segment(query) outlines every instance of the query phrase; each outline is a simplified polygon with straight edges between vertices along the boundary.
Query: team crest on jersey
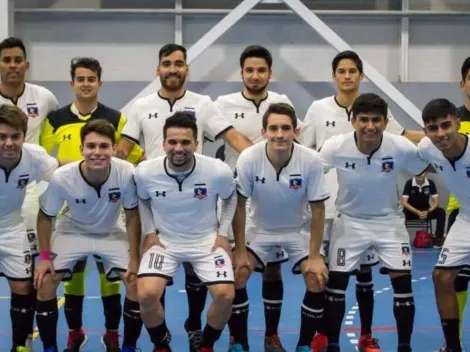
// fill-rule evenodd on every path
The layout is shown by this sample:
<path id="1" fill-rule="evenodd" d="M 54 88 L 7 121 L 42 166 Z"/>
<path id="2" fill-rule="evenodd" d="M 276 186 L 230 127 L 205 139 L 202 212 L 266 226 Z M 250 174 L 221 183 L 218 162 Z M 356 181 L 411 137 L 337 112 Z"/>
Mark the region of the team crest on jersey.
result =
<path id="1" fill-rule="evenodd" d="M 194 187 L 194 198 L 203 199 L 207 197 L 207 189 L 206 184 L 195 184 Z"/>
<path id="2" fill-rule="evenodd" d="M 382 158 L 382 172 L 388 173 L 392 171 L 393 171 L 394 167 L 394 163 L 393 158 L 389 158 L 391 157 L 387 158 Z"/>
<path id="3" fill-rule="evenodd" d="M 410 256 L 411 252 L 410 247 L 408 243 L 402 243 L 401 247 L 402 253 L 402 255 L 409 256 Z"/>
<path id="4" fill-rule="evenodd" d="M 195 118 L 196 118 L 196 109 L 194 108 L 188 107 L 184 107 L 184 111 L 186 112 Z"/>
<path id="5" fill-rule="evenodd" d="M 301 188 L 302 186 L 302 180 L 301 175 L 290 175 L 289 184 L 289 188 L 295 190 L 297 190 Z"/>
<path id="6" fill-rule="evenodd" d="M 115 203 L 119 201 L 121 197 L 121 191 L 120 193 L 119 189 L 109 189 L 108 197 L 109 201 L 110 202 Z"/>
<path id="7" fill-rule="evenodd" d="M 39 117 L 39 109 L 37 105 L 38 104 L 32 103 L 34 104 L 27 104 L 26 108 L 27 114 L 29 117 L 34 118 Z"/>
<path id="8" fill-rule="evenodd" d="M 470 177 L 470 167 L 466 167 L 466 174 L 469 179 Z"/>
<path id="9" fill-rule="evenodd" d="M 18 178 L 17 188 L 22 189 L 23 189 L 28 185 L 29 181 L 29 177 L 24 177 L 23 174 L 19 180 Z M 28 176 L 30 175 L 26 175 L 24 176 Z"/>
<path id="10" fill-rule="evenodd" d="M 214 263 L 216 268 L 221 268 L 225 267 L 226 263 L 225 264 L 225 260 L 223 256 L 218 256 L 214 258 Z"/>

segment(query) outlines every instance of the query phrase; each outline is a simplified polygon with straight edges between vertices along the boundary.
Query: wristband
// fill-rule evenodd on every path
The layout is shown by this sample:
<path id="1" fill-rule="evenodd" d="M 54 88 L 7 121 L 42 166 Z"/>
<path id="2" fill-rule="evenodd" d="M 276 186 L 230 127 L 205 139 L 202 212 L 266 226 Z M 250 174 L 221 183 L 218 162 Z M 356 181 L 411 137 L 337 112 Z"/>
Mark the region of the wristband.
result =
<path id="1" fill-rule="evenodd" d="M 39 256 L 41 260 L 51 260 L 51 252 L 49 250 L 45 250 L 40 252 Z"/>

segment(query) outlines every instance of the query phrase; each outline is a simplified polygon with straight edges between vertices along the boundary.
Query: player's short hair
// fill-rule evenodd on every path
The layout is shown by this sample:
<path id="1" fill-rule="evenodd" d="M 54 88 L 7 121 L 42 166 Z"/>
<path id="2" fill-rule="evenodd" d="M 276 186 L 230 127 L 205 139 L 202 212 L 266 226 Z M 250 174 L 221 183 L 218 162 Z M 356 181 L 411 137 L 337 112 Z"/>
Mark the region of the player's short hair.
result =
<path id="1" fill-rule="evenodd" d="M 431 122 L 439 118 L 444 118 L 450 115 L 459 119 L 460 115 L 458 110 L 454 104 L 448 100 L 444 98 L 436 98 L 438 99 L 433 99 L 427 103 L 422 112 L 422 119 L 424 124 Z"/>
<path id="2" fill-rule="evenodd" d="M 332 61 L 332 69 L 334 74 L 341 60 L 345 59 L 349 59 L 355 63 L 358 70 L 362 75 L 363 71 L 363 63 L 359 56 L 356 52 L 348 50 L 344 51 L 337 54 Z"/>
<path id="3" fill-rule="evenodd" d="M 188 128 L 192 130 L 193 137 L 197 142 L 198 133 L 198 129 L 195 117 L 190 112 L 184 111 L 178 111 L 168 118 L 166 120 L 163 128 L 163 132 L 164 140 L 166 140 L 167 136 L 167 132 L 169 128 Z"/>
<path id="4" fill-rule="evenodd" d="M 25 60 L 27 57 L 27 52 L 25 46 L 21 38 L 15 37 L 9 37 L 0 42 L 0 53 L 5 49 L 20 48 L 23 52 Z"/>
<path id="5" fill-rule="evenodd" d="M 277 114 L 284 115 L 288 116 L 291 120 L 294 131 L 297 127 L 297 119 L 296 114 L 294 108 L 290 105 L 286 103 L 273 103 L 272 105 L 271 103 L 263 116 L 262 121 L 262 126 L 264 130 L 266 130 L 268 125 L 268 119 L 271 114 Z"/>
<path id="6" fill-rule="evenodd" d="M 22 110 L 16 106 L 4 104 L 0 106 L 0 124 L 4 124 L 11 127 L 16 130 L 20 130 L 26 135 L 27 130 L 28 118 Z"/>
<path id="7" fill-rule="evenodd" d="M 162 58 L 171 55 L 173 52 L 180 51 L 183 53 L 185 62 L 187 59 L 187 51 L 185 47 L 181 45 L 170 43 L 172 44 L 167 44 L 162 47 L 159 51 L 159 62 L 160 62 Z"/>
<path id="8" fill-rule="evenodd" d="M 113 146 L 116 142 L 116 131 L 113 125 L 109 121 L 102 119 L 97 119 L 95 120 L 89 120 L 81 129 L 80 133 L 81 143 L 83 144 L 85 139 L 87 135 L 94 132 L 95 133 L 102 136 L 107 137 L 111 139 Z"/>
<path id="9" fill-rule="evenodd" d="M 469 72 L 470 68 L 470 57 L 467 57 L 464 61 L 462 65 L 461 70 L 462 81 L 466 81 L 465 80 Z"/>
<path id="10" fill-rule="evenodd" d="M 245 48 L 240 57 L 240 67 L 243 68 L 244 66 L 245 60 L 252 57 L 261 58 L 265 60 L 267 64 L 269 69 L 271 69 L 273 61 L 272 56 L 269 50 L 262 46 L 258 45 L 252 45 Z"/>
<path id="11" fill-rule="evenodd" d="M 72 82 L 75 78 L 77 68 L 85 68 L 91 71 L 96 73 L 99 81 L 101 81 L 102 72 L 102 68 L 99 61 L 97 59 L 90 57 L 80 57 L 76 58 L 73 58 L 71 61 L 70 72 L 72 80 Z"/>
<path id="12" fill-rule="evenodd" d="M 388 112 L 388 105 L 386 101 L 378 95 L 373 93 L 366 93 L 360 95 L 354 102 L 352 106 L 352 115 L 354 119 L 361 113 L 374 113 L 378 114 L 387 118 Z"/>

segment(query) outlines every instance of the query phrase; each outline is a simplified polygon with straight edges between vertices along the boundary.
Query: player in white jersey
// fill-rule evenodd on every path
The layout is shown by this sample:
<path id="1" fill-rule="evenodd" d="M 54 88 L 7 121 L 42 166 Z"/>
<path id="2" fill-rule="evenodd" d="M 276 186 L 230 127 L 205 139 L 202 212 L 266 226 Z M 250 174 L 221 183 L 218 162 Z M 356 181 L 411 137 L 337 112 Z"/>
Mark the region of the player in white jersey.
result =
<path id="1" fill-rule="evenodd" d="M 61 279 L 71 276 L 74 265 L 85 256 L 98 255 L 102 260 L 108 280 L 123 280 L 126 287 L 126 298 L 135 306 L 137 302 L 135 285 L 139 262 L 141 229 L 134 179 L 134 165 L 111 156 L 115 153 L 116 131 L 110 122 L 103 120 L 91 120 L 81 129 L 81 149 L 84 160 L 71 163 L 55 171 L 45 192 L 40 199 L 40 212 L 38 216 L 38 234 L 40 251 L 39 260 L 34 273 L 34 282 L 37 289 L 37 323 L 44 350 L 50 352 L 58 352 L 56 339 L 58 314 L 56 290 Z M 68 209 L 57 219 L 53 235 L 53 220 L 61 210 L 65 202 Z M 124 340 L 133 327 L 128 325 L 124 319 Z M 125 230 L 119 213 L 124 207 L 126 218 Z M 123 346 L 123 352 L 136 351 L 136 346 Z M 117 352 L 120 346 L 112 346 Z M 107 345 L 107 341 L 102 340 L 103 345 Z"/>
<path id="2" fill-rule="evenodd" d="M 167 44 L 160 49 L 157 73 L 161 82 L 161 89 L 153 94 L 136 101 L 129 114 L 128 121 L 123 130 L 119 149 L 120 157 L 126 157 L 134 144 L 142 140 L 146 158 L 149 159 L 164 155 L 163 144 L 163 125 L 168 117 L 179 111 L 185 111 L 193 115 L 196 119 L 198 127 L 198 137 L 199 143 L 197 152 L 202 153 L 203 137 L 214 140 L 221 137 L 236 150 L 240 151 L 252 144 L 250 140 L 237 132 L 211 100 L 209 96 L 205 96 L 186 90 L 184 86 L 189 70 L 186 60 L 186 49 L 182 46 L 174 44 Z M 185 265 L 186 279 L 186 288 L 189 311 L 186 327 L 187 332 L 194 351 L 201 336 L 201 316 L 207 296 L 207 289 L 194 274 L 189 265 Z"/>
<path id="3" fill-rule="evenodd" d="M 26 135 L 26 143 L 39 144 L 39 136 L 47 115 L 58 108 L 58 103 L 56 97 L 47 89 L 43 87 L 25 82 L 25 77 L 29 67 L 29 63 L 25 46 L 21 38 L 9 37 L 0 42 L 0 104 L 4 104 L 15 105 L 24 111 L 28 118 L 28 129 Z M 34 181 L 27 185 L 27 192 L 25 200 L 23 204 L 23 215 L 25 219 L 31 248 L 33 255 L 37 254 L 36 224 L 39 207 L 37 191 L 37 185 Z M 31 333 L 33 332 L 34 315 L 30 321 Z M 31 293 L 35 298 L 35 292 Z"/>
<path id="4" fill-rule="evenodd" d="M 394 292 L 393 307 L 398 333 L 398 352 L 411 352 L 410 343 L 415 311 L 412 291 L 411 276 L 412 257 L 408 234 L 398 206 L 396 188 L 399 172 L 405 169 L 414 174 L 420 174 L 428 167 L 428 163 L 419 157 L 416 146 L 406 138 L 386 132 L 388 105 L 382 98 L 371 93 L 358 96 L 352 107 L 352 121 L 355 131 L 349 133 L 332 137 L 324 143 L 320 151 L 325 170 L 336 169 L 339 188 L 336 202 L 337 214 L 333 223 L 329 252 L 330 256 L 329 265 L 330 274 L 326 292 L 324 323 L 327 324 L 328 338 L 328 352 L 340 352 L 339 338 L 345 307 L 345 295 L 350 273 L 359 268 L 364 254 L 370 246 L 374 247 L 377 255 L 389 272 Z"/>
<path id="5" fill-rule="evenodd" d="M 172 278 L 181 264 L 187 262 L 191 264 L 196 274 L 208 288 L 213 299 L 208 311 L 207 321 L 198 352 L 211 352 L 223 329 L 230 315 L 232 301 L 234 296 L 232 263 L 229 254 L 230 249 L 227 234 L 235 211 L 236 201 L 235 183 L 231 169 L 221 161 L 195 153 L 198 147 L 198 129 L 195 118 L 189 112 L 177 112 L 166 120 L 163 130 L 164 140 L 164 149 L 167 155 L 142 162 L 137 168 L 135 178 L 138 195 L 142 201 L 141 212 L 147 243 L 149 238 L 153 245 L 143 254 L 139 270 L 137 286 L 142 318 L 157 352 L 171 352 L 167 336 L 167 331 L 164 323 L 165 313 L 160 301 L 168 279 Z M 218 199 L 222 199 L 220 221 L 217 212 Z"/>
<path id="6" fill-rule="evenodd" d="M 263 116 L 271 103 L 285 103 L 293 107 L 293 105 L 286 95 L 266 90 L 272 75 L 272 55 L 266 48 L 256 45 L 246 47 L 240 57 L 241 76 L 243 83 L 243 91 L 218 97 L 215 103 L 224 114 L 225 118 L 232 124 L 234 128 L 255 143 L 265 140 L 261 134 Z M 283 297 L 283 286 L 280 263 L 288 261 L 287 255 L 281 247 L 275 247 L 272 252 L 263 273 L 262 292 L 266 325 L 265 334 L 265 352 L 285 352 L 278 335 L 278 329 L 281 313 Z M 240 154 L 229 145 L 225 145 L 225 156 L 224 160 L 233 170 Z M 297 123 L 299 127 L 302 123 L 299 119 Z M 228 237 L 233 237 L 232 230 Z"/>
<path id="7" fill-rule="evenodd" d="M 424 138 L 418 145 L 419 154 L 433 165 L 434 169 L 450 192 L 454 194 L 460 204 L 460 210 L 455 222 L 446 236 L 438 261 L 433 272 L 433 277 L 436 299 L 446 343 L 446 352 L 462 352 L 459 335 L 459 310 L 454 285 L 455 280 L 460 270 L 470 264 L 470 236 L 468 236 L 468 229 L 470 225 L 470 151 L 468 135 L 459 133 L 460 125 L 460 115 L 453 103 L 445 99 L 432 99 L 424 108 L 422 112 L 425 133 L 428 138 Z"/>
<path id="8" fill-rule="evenodd" d="M 344 51 L 335 56 L 332 62 L 332 74 L 337 90 L 336 95 L 324 98 L 313 102 L 309 108 L 304 121 L 304 125 L 299 141 L 306 146 L 320 150 L 325 141 L 333 136 L 354 131 L 351 122 L 351 107 L 355 99 L 359 96 L 360 84 L 364 76 L 362 59 L 353 51 Z M 359 309 L 361 325 L 361 331 L 358 343 L 359 347 L 369 352 L 374 352 L 379 350 L 378 340 L 372 337 L 372 327 L 374 300 L 374 292 L 371 266 L 378 264 L 378 257 L 372 248 L 364 253 L 361 269 L 356 274 L 356 295 Z M 406 131 L 398 124 L 389 109 L 387 113 L 388 122 L 386 131 L 398 135 L 403 135 L 413 141 L 418 141 L 425 134 L 415 131 Z M 336 210 L 334 204 L 337 197 L 333 196 L 326 203 L 326 218 L 324 240 L 324 248 L 328 249 L 331 229 Z M 314 352 L 323 352 L 327 345 L 326 332 L 320 330 L 312 345 Z M 336 179 L 336 171 L 332 170 L 326 176 L 329 192 L 333 195 L 337 195 L 338 187 Z"/>
<path id="9" fill-rule="evenodd" d="M 234 257 L 234 264 L 236 276 L 235 287 L 236 288 L 230 321 L 232 338 L 229 351 L 238 352 L 249 351 L 247 328 L 249 307 L 246 284 L 252 271 L 259 265 L 264 266 L 273 247 L 280 246 L 287 252 L 293 265 L 292 270 L 295 274 L 303 273 L 307 290 L 302 303 L 300 335 L 296 351 L 300 352 L 311 351 L 310 344 L 323 314 L 324 286 L 326 268 L 321 250 L 324 221 L 324 202 L 329 196 L 324 179 L 322 164 L 317 152 L 294 143 L 298 130 L 296 124 L 297 120 L 294 109 L 285 103 L 276 103 L 270 105 L 263 117 L 262 133 L 266 141 L 258 143 L 242 152 L 236 165 L 237 189 L 239 196 L 233 226 L 235 240 Z M 246 201 L 250 198 L 250 210 L 247 216 Z"/>
<path id="10" fill-rule="evenodd" d="M 17 107 L 4 104 L 0 106 L 0 168 L 3 172 L 0 189 L 0 224 L 1 228 L 0 275 L 6 277 L 9 282 L 11 293 L 11 304 L 10 313 L 12 324 L 12 333 L 13 347 L 11 351 L 18 352 L 27 352 L 32 350 L 26 347 L 28 335 L 31 331 L 31 323 L 34 319 L 34 300 L 31 295 L 32 287 L 32 258 L 27 233 L 26 225 L 22 216 L 22 207 L 26 194 L 27 185 L 32 182 L 39 181 L 48 181 L 52 173 L 58 166 L 57 160 L 49 156 L 43 148 L 36 145 L 24 143 L 27 130 L 27 115 Z"/>

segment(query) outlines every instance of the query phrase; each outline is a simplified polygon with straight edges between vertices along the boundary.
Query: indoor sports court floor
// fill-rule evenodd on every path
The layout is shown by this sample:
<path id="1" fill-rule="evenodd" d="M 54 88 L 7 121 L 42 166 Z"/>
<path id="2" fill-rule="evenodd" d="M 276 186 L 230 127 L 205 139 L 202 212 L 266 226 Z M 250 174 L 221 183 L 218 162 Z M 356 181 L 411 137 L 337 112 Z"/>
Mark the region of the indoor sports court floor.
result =
<path id="1" fill-rule="evenodd" d="M 417 352 L 431 352 L 441 344 L 443 338 L 434 298 L 432 282 L 430 275 L 438 254 L 437 250 L 415 250 L 413 276 L 416 312 L 412 349 Z M 379 274 L 377 267 L 374 272 L 374 280 L 376 293 L 374 318 L 375 336 L 380 339 L 383 352 L 396 352 L 396 336 L 395 322 L 392 310 L 392 292 L 389 278 Z M 285 279 L 285 297 L 280 328 L 281 338 L 288 352 L 294 351 L 298 336 L 300 316 L 300 305 L 304 292 L 301 277 L 292 277 L 289 264 L 284 264 L 283 271 Z M 89 265 L 89 273 L 87 279 L 87 296 L 84 309 L 84 323 L 89 339 L 84 351 L 94 352 L 103 350 L 100 344 L 100 339 L 103 329 L 102 305 L 99 296 L 99 285 L 98 276 L 94 265 Z M 187 313 L 187 306 L 184 288 L 184 276 L 180 270 L 173 286 L 167 291 L 167 321 L 173 335 L 172 349 L 176 352 L 187 352 L 186 334 L 183 329 L 183 323 Z M 249 285 L 250 305 L 250 318 L 249 323 L 251 348 L 253 352 L 263 351 L 264 321 L 261 294 L 261 276 L 255 273 Z M 355 345 L 357 341 L 360 326 L 354 291 L 354 279 L 351 279 L 348 292 L 346 306 L 346 314 L 341 338 L 342 352 L 356 351 Z M 0 286 L 0 295 L 3 314 L 0 321 L 0 351 L 9 351 L 11 336 L 9 314 L 9 293 L 6 280 L 2 280 Z M 59 347 L 66 346 L 67 331 L 62 308 L 60 312 L 58 337 Z M 143 331 L 139 346 L 143 352 L 152 352 L 151 345 L 146 331 Z M 470 350 L 470 334 L 466 333 L 470 330 L 470 314 L 467 310 L 464 332 L 464 345 Z M 228 335 L 225 331 L 215 348 L 216 352 L 227 350 Z M 42 350 L 38 336 L 34 344 L 34 351 Z M 59 298 L 62 292 L 62 288 L 59 293 Z"/>

